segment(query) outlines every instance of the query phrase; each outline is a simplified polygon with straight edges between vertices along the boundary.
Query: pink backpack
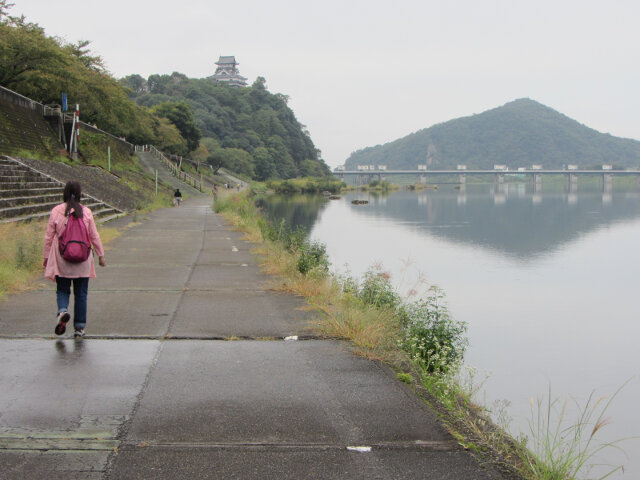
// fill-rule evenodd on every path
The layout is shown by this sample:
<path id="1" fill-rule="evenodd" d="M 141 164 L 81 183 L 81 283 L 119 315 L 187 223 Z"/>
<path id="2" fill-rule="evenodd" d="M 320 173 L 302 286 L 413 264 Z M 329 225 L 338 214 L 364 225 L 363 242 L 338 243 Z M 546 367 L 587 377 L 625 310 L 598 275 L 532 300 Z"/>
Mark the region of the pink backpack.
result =
<path id="1" fill-rule="evenodd" d="M 91 253 L 91 244 L 89 234 L 86 225 L 83 220 L 70 213 L 67 222 L 65 229 L 59 237 L 59 249 L 62 256 L 65 260 L 71 263 L 80 263 L 86 261 L 89 257 Z"/>

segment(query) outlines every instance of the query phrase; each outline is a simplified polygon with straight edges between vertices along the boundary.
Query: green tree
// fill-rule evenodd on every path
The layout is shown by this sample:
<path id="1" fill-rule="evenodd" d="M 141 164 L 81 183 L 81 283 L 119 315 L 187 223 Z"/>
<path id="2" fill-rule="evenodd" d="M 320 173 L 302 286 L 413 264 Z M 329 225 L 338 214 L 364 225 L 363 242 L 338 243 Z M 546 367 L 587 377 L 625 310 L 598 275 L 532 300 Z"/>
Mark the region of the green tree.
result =
<path id="1" fill-rule="evenodd" d="M 275 162 L 268 149 L 264 147 L 259 147 L 254 150 L 253 154 L 255 169 L 255 178 L 260 181 L 264 181 L 273 178 L 277 176 L 277 170 L 275 164 Z"/>
<path id="2" fill-rule="evenodd" d="M 201 132 L 195 123 L 192 110 L 189 104 L 182 102 L 165 102 L 154 106 L 151 110 L 155 115 L 167 118 L 170 122 L 174 124 L 186 141 L 186 150 L 183 154 L 196 150 L 198 147 L 202 136 Z"/>
<path id="3" fill-rule="evenodd" d="M 138 96 L 148 92 L 148 88 L 147 81 L 141 76 L 137 74 L 133 74 L 123 78 L 119 80 L 122 85 L 131 90 L 131 97 Z"/>

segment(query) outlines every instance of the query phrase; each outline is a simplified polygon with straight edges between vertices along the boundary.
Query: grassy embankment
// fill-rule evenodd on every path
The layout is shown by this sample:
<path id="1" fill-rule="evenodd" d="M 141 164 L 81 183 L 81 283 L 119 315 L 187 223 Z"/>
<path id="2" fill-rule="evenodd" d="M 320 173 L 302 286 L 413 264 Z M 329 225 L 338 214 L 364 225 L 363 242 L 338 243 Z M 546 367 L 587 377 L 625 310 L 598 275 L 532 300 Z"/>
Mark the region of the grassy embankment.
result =
<path id="1" fill-rule="evenodd" d="M 465 334 L 466 326 L 450 317 L 441 291 L 433 287 L 426 298 L 411 302 L 401 298 L 392 287 L 388 275 L 380 271 L 370 271 L 361 279 L 330 274 L 324 245 L 306 240 L 305 232 L 289 230 L 286 225 L 272 225 L 260 216 L 246 191 L 242 194 L 219 197 L 214 208 L 247 234 L 247 239 L 259 245 L 256 250 L 262 257 L 262 269 L 275 277 L 274 288 L 306 297 L 311 307 L 320 313 L 315 328 L 321 335 L 351 341 L 355 353 L 370 359 L 385 362 L 396 370 L 398 379 L 410 385 L 440 416 L 444 424 L 463 447 L 506 474 L 506 478 L 545 479 L 575 479 L 594 454 L 609 445 L 596 445 L 595 435 L 602 426 L 607 406 L 600 401 L 585 405 L 576 423 L 566 426 L 563 418 L 555 425 L 552 405 L 538 405 L 538 419 L 533 423 L 530 441 L 517 441 L 490 420 L 487 411 L 472 401 L 475 387 L 472 382 L 463 380 L 462 360 L 466 344 Z"/>
<path id="2" fill-rule="evenodd" d="M 18 292 L 28 289 L 38 277 L 42 275 L 42 254 L 44 234 L 46 227 L 46 220 L 42 220 L 25 223 L 21 222 L 0 224 L 0 237 L 2 241 L 0 245 L 0 300 L 5 294 Z M 106 245 L 122 233 L 115 228 L 98 225 L 98 228 L 102 242 Z"/>

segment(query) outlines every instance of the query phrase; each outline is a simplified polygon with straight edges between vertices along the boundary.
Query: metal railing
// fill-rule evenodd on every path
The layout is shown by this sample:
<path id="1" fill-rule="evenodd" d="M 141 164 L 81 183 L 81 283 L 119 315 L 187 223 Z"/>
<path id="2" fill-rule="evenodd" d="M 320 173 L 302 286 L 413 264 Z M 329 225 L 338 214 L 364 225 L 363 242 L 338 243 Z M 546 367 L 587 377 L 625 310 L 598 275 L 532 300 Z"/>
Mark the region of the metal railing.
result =
<path id="1" fill-rule="evenodd" d="M 203 191 L 201 178 L 199 179 L 179 169 L 177 165 L 170 160 L 165 154 L 152 145 L 145 146 L 135 146 L 136 150 L 141 151 L 147 151 L 151 153 L 165 165 L 171 172 L 175 176 L 184 182 L 190 185 L 201 192 Z"/>

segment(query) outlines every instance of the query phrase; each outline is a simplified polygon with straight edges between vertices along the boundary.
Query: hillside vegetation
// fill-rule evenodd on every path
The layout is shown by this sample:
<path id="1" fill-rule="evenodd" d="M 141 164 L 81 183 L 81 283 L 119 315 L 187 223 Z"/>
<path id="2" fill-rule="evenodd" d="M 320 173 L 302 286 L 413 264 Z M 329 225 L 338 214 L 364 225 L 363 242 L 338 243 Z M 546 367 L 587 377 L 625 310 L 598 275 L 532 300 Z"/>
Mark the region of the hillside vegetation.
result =
<path id="1" fill-rule="evenodd" d="M 152 75 L 145 79 L 138 75 L 133 75 L 123 78 L 120 82 L 131 89 L 131 97 L 140 105 L 156 110 L 169 102 L 188 105 L 193 111 L 196 125 L 202 133 L 203 148 L 195 154 L 215 165 L 228 168 L 257 180 L 276 178 L 286 179 L 303 176 L 325 176 L 331 172 L 322 160 L 310 137 L 287 104 L 288 97 L 281 94 L 273 94 L 267 91 L 264 78 L 258 77 L 251 87 L 235 88 L 207 79 L 193 79 L 175 71 L 172 75 Z"/>
<path id="2" fill-rule="evenodd" d="M 107 71 L 101 58 L 90 51 L 88 41 L 68 43 L 58 37 L 47 36 L 43 28 L 20 17 L 10 15 L 11 4 L 4 0 L 0 0 L 0 85 L 43 104 L 62 104 L 61 93 L 67 93 L 69 107 L 79 103 L 81 120 L 135 144 L 153 144 L 165 152 L 209 162 L 215 168 L 223 167 L 253 179 L 287 179 L 302 176 L 324 176 L 330 173 L 309 136 L 288 106 L 286 95 L 268 93 L 263 78 L 259 77 L 251 88 L 234 88 L 205 79 L 189 79 L 182 74 L 152 75 L 147 81 L 138 75 L 132 75 L 119 82 Z M 54 154 L 46 152 L 50 159 Z"/>
<path id="3" fill-rule="evenodd" d="M 598 132 L 550 108 L 530 99 L 520 99 L 483 113 L 438 124 L 389 143 L 356 151 L 346 161 L 347 168 L 354 168 L 358 165 L 385 165 L 389 168 L 414 169 L 420 164 L 427 164 L 429 168 L 438 169 L 456 168 L 457 164 L 465 164 L 469 168 L 490 169 L 495 164 L 503 164 L 511 168 L 530 166 L 535 163 L 548 168 L 560 168 L 568 164 L 575 164 L 585 168 L 611 164 L 621 167 L 637 167 L 640 163 L 640 141 L 620 138 Z"/>
<path id="4" fill-rule="evenodd" d="M 81 119 L 117 136 L 125 136 L 134 143 L 159 143 L 167 130 L 178 133 L 175 127 L 166 119 L 153 115 L 147 110 L 139 107 L 128 99 L 126 90 L 106 70 L 100 57 L 91 54 L 88 41 L 81 41 L 70 45 L 59 38 L 47 36 L 42 28 L 37 24 L 29 22 L 23 17 L 9 16 L 10 5 L 4 0 L 0 0 L 0 85 L 44 104 L 61 104 L 61 94 L 66 92 L 71 109 L 74 103 L 80 104 Z"/>

